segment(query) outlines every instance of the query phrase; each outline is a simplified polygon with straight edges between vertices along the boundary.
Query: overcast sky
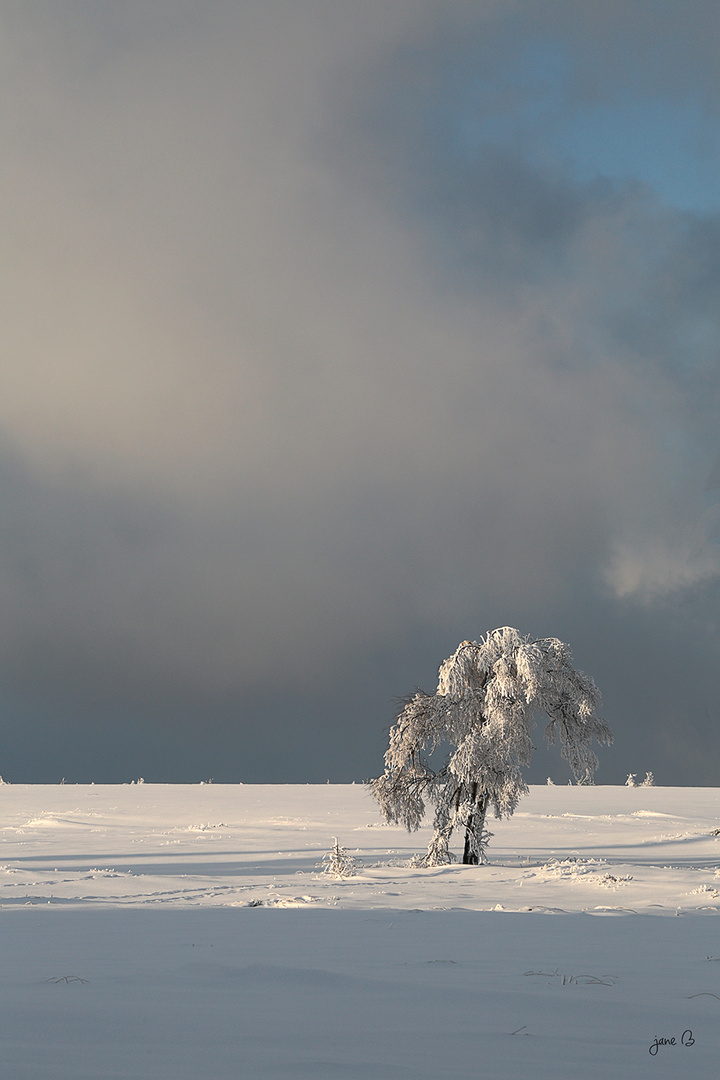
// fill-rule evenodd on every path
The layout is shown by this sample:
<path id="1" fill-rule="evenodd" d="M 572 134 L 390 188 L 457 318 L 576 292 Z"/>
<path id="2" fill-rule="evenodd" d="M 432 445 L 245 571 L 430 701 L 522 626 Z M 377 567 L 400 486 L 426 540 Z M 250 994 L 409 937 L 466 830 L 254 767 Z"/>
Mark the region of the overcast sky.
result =
<path id="1" fill-rule="evenodd" d="M 382 0 L 0 0 L 2 287 L 0 402 L 0 772 L 10 781 L 346 781 L 378 774 L 397 699 L 417 686 L 434 690 L 438 665 L 463 640 L 508 623 L 531 636 L 560 636 L 600 686 L 616 745 L 601 752 L 600 783 L 652 769 L 661 784 L 717 784 L 720 771 L 720 25 L 716 0 Z M 532 780 L 567 780 L 566 766 L 540 753 Z"/>

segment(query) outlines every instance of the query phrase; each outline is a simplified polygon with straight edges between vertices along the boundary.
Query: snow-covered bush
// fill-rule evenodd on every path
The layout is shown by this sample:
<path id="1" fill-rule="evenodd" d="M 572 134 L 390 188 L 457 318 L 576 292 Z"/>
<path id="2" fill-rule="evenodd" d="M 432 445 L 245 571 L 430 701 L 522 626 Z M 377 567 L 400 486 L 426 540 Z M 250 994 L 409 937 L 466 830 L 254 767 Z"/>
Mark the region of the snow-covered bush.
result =
<path id="1" fill-rule="evenodd" d="M 636 776 L 637 775 L 629 772 L 625 785 L 631 787 L 648 787 L 655 786 L 655 780 L 652 772 L 648 771 L 643 781 L 638 783 Z"/>
<path id="2" fill-rule="evenodd" d="M 322 858 L 318 867 L 323 874 L 339 878 L 354 876 L 357 871 L 357 865 L 355 860 L 344 848 L 339 845 L 338 839 L 333 837 L 333 847 Z"/>
<path id="3" fill-rule="evenodd" d="M 480 642 L 464 641 L 440 667 L 437 691 L 433 696 L 420 691 L 408 698 L 390 734 L 383 775 L 369 783 L 386 820 L 417 830 L 424 816 L 426 799 L 435 807 L 435 830 L 424 859 L 428 866 L 452 861 L 448 843 L 455 827 L 465 829 L 464 863 L 478 864 L 484 857 L 486 811 L 491 805 L 497 817 L 510 816 L 527 788 L 521 768 L 530 764 L 535 713 L 544 713 L 549 719 L 544 733 L 550 745 L 559 737 L 562 755 L 568 762 L 574 776 L 590 783 L 598 762 L 589 745 L 593 738 L 602 744 L 613 741 L 609 727 L 596 715 L 601 696 L 593 680 L 572 666 L 570 648 L 555 638 L 532 640 L 505 626 L 490 633 Z M 431 756 L 450 747 L 442 764 L 437 768 Z"/>

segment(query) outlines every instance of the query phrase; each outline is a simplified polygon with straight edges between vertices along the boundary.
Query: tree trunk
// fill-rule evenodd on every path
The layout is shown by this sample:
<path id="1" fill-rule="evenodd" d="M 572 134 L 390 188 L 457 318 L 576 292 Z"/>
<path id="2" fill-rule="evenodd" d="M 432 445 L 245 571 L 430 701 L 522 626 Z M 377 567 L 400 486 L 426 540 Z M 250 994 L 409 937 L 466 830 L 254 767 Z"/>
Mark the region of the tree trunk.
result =
<path id="1" fill-rule="evenodd" d="M 472 783 L 470 792 L 472 808 L 466 826 L 465 843 L 462 864 L 473 865 L 478 865 L 480 860 L 477 852 L 474 848 L 472 842 L 473 835 L 482 835 L 487 805 L 487 797 L 483 794 L 478 797 L 478 783 Z"/>

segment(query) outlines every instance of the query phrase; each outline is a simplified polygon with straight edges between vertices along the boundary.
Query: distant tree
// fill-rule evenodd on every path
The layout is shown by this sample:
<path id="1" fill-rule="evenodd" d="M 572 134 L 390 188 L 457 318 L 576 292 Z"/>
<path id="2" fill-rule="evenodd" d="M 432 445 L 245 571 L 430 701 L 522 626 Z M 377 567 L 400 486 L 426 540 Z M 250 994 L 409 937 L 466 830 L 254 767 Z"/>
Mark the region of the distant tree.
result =
<path id="1" fill-rule="evenodd" d="M 588 745 L 594 739 L 603 744 L 612 742 L 611 730 L 597 715 L 601 695 L 592 679 L 572 666 L 570 648 L 555 638 L 532 640 L 509 626 L 491 632 L 480 642 L 464 641 L 440 667 L 437 691 L 433 696 L 419 690 L 408 698 L 391 731 L 383 776 L 369 782 L 386 820 L 404 825 L 410 832 L 419 828 L 425 814 L 426 801 L 435 806 L 434 833 L 422 862 L 430 866 L 454 861 L 448 846 L 454 829 L 465 829 L 463 863 L 476 864 L 484 860 L 486 840 L 485 817 L 490 806 L 498 818 L 512 815 L 521 796 L 528 791 L 521 769 L 530 764 L 533 747 L 531 739 L 536 713 L 544 713 L 549 719 L 544 733 L 549 745 L 560 739 L 562 753 L 576 778 L 591 779 L 599 761 Z"/>

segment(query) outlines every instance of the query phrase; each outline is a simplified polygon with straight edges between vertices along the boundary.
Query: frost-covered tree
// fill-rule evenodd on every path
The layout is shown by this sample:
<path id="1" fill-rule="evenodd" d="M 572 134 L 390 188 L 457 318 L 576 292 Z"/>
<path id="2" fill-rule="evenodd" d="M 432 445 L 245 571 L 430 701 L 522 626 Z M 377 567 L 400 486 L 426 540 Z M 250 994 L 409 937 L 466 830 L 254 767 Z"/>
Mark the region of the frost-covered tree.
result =
<path id="1" fill-rule="evenodd" d="M 555 638 L 532 640 L 507 626 L 491 632 L 480 642 L 464 641 L 440 667 L 437 691 L 433 696 L 420 691 L 408 698 L 391 731 L 383 775 L 370 783 L 386 821 L 404 824 L 410 832 L 420 827 L 428 802 L 435 807 L 434 833 L 423 861 L 427 866 L 450 862 L 449 839 L 456 828 L 465 829 L 463 863 L 476 864 L 484 860 L 486 812 L 492 807 L 496 817 L 510 817 L 527 788 L 521 769 L 530 763 L 533 748 L 531 736 L 537 712 L 549 717 L 545 732 L 548 745 L 560 740 L 561 752 L 576 778 L 591 778 L 599 762 L 589 745 L 593 738 L 602 743 L 612 743 L 611 730 L 597 715 L 601 695 L 592 679 L 572 666 L 570 648 Z"/>

